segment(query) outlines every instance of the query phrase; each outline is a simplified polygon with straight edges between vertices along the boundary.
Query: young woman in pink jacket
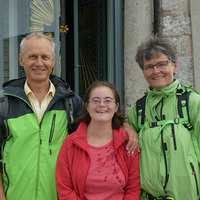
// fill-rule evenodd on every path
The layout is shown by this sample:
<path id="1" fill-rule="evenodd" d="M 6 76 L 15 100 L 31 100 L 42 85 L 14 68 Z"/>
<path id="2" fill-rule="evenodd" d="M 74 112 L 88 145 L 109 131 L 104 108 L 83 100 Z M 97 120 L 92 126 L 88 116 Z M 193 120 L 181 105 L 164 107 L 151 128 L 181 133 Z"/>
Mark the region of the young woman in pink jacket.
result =
<path id="1" fill-rule="evenodd" d="M 66 138 L 60 151 L 57 163 L 56 175 L 57 177 L 57 187 L 58 195 L 60 200 L 140 200 L 139 155 L 137 148 L 133 154 L 129 154 L 126 149 L 126 142 L 127 136 L 122 127 L 125 119 L 120 110 L 120 99 L 116 88 L 110 83 L 102 81 L 98 81 L 91 85 L 87 90 L 84 101 L 85 105 L 82 115 L 78 120 L 80 124 L 77 130 Z"/>

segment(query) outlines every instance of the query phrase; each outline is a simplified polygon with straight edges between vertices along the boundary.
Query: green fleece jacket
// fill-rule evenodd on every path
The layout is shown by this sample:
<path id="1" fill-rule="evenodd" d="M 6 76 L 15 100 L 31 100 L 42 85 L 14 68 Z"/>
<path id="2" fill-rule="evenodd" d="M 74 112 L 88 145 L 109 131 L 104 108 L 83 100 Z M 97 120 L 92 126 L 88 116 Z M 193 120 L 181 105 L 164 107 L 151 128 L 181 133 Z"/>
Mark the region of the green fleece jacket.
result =
<path id="1" fill-rule="evenodd" d="M 141 148 L 140 157 L 140 163 L 141 187 L 144 192 L 140 199 L 147 200 L 145 193 L 151 194 L 155 197 L 164 196 L 168 195 L 176 200 L 199 200 L 200 172 L 199 165 L 191 137 L 190 133 L 181 123 L 173 124 L 167 124 L 163 126 L 156 126 L 152 128 L 140 129 L 138 125 L 136 109 L 136 104 L 134 104 L 128 113 L 128 122 L 139 134 L 140 150 Z M 179 118 L 177 102 L 177 89 L 189 90 L 187 87 L 182 87 L 176 79 L 172 84 L 160 89 L 154 89 L 150 87 L 146 90 L 146 93 L 145 122 L 154 122 L 164 120 L 162 119 L 169 120 Z M 189 97 L 189 112 L 190 120 L 193 126 L 198 143 L 200 145 L 200 95 L 196 93 L 191 93 Z"/>
<path id="2" fill-rule="evenodd" d="M 56 187 L 56 164 L 59 151 L 63 142 L 68 134 L 67 123 L 68 123 L 64 98 L 71 98 L 74 106 L 74 113 L 75 117 L 81 114 L 83 104 L 81 98 L 76 95 L 69 89 L 69 85 L 56 76 L 51 76 L 51 80 L 56 89 L 56 93 L 47 108 L 42 119 L 41 123 L 39 123 L 36 115 L 33 110 L 29 101 L 24 92 L 24 88 L 25 78 L 14 80 L 4 84 L 4 94 L 7 95 L 9 104 L 9 111 L 7 117 L 7 123 L 9 131 L 9 136 L 4 145 L 3 152 L 3 184 L 7 200 L 56 200 L 58 199 Z"/>

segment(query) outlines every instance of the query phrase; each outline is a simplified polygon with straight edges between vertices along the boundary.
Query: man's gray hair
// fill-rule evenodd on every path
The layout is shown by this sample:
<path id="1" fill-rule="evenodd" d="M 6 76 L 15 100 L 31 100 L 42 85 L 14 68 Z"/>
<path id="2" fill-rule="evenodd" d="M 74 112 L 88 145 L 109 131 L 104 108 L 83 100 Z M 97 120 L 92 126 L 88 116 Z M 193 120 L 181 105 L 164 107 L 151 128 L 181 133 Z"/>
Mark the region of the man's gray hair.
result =
<path id="1" fill-rule="evenodd" d="M 45 38 L 51 42 L 52 46 L 52 53 L 54 57 L 55 55 L 55 43 L 52 39 L 51 37 L 47 36 L 42 33 L 38 32 L 33 32 L 35 33 L 32 33 L 28 35 L 23 38 L 20 44 L 20 55 L 23 56 L 24 54 L 24 47 L 27 40 L 31 38 Z"/>

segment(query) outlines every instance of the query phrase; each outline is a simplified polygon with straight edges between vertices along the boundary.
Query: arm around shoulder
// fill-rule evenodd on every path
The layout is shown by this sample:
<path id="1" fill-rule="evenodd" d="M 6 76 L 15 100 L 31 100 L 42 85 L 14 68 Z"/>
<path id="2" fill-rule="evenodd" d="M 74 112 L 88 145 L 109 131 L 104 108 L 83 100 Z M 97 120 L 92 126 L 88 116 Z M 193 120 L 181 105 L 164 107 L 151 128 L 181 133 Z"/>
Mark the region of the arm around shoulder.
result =
<path id="1" fill-rule="evenodd" d="M 135 131 L 129 124 L 125 123 L 123 124 L 123 128 L 128 137 L 128 141 L 126 149 L 127 149 L 129 153 L 133 153 L 135 150 L 139 145 L 139 139 L 138 135 Z"/>

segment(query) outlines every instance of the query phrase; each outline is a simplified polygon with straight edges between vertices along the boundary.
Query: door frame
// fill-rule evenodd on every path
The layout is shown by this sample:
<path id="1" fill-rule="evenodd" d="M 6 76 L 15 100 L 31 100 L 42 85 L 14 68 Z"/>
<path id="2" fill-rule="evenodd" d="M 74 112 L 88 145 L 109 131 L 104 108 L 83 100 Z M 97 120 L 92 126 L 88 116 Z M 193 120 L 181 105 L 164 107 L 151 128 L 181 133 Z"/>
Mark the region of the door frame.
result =
<path id="1" fill-rule="evenodd" d="M 79 95 L 79 65 L 80 67 L 79 60 L 79 36 L 78 32 L 79 34 L 78 21 L 78 0 L 74 0 L 74 89 L 75 93 Z"/>
<path id="2" fill-rule="evenodd" d="M 125 101 L 124 100 L 123 95 L 124 97 L 123 88 L 124 84 L 123 79 L 124 75 L 123 74 L 123 48 L 122 40 L 123 42 L 122 30 L 123 26 L 122 15 L 122 10 L 123 3 L 122 5 L 122 0 L 106 0 L 107 4 L 107 59 L 107 67 L 108 81 L 114 84 L 115 84 L 116 87 L 119 93 L 121 100 L 121 102 Z M 79 39 L 78 16 L 78 12 L 79 14 L 78 5 L 78 0 L 74 0 L 74 72 L 74 88 L 75 92 L 79 95 L 79 70 L 80 66 L 79 59 L 79 45 L 78 43 Z M 124 104 L 122 103 L 122 109 Z"/>

